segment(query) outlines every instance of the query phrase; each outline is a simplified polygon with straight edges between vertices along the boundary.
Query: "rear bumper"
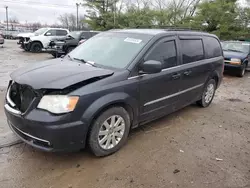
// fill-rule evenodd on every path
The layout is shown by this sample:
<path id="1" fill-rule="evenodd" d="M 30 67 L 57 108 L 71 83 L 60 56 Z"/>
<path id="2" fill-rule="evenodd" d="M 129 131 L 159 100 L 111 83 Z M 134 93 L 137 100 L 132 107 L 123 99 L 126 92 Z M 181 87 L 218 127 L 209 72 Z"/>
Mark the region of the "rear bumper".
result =
<path id="1" fill-rule="evenodd" d="M 8 123 L 13 132 L 21 139 L 26 143 L 38 149 L 45 151 L 53 152 L 68 151 L 76 151 L 85 147 L 85 143 L 87 134 L 88 126 L 85 126 L 82 121 L 70 122 L 62 121 L 61 119 L 65 118 L 65 114 L 63 117 L 51 115 L 50 113 L 44 112 L 40 112 L 37 110 L 25 116 L 21 114 L 16 114 L 11 112 L 5 107 L 5 115 L 6 113 Z M 41 119 L 47 120 L 42 122 Z M 39 116 L 39 120 L 36 120 L 38 116 Z"/>

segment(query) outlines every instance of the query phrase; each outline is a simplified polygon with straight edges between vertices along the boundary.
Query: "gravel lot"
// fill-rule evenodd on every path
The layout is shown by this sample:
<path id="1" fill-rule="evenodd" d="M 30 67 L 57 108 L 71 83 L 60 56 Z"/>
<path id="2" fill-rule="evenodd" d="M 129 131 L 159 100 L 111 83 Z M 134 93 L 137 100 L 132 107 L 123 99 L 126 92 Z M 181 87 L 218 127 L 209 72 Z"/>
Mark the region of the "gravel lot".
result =
<path id="1" fill-rule="evenodd" d="M 5 40 L 5 45 L 4 43 L 3 47 L 4 48 L 0 47 L 0 91 L 4 90 L 8 84 L 9 79 L 9 74 L 14 70 L 20 67 L 22 67 L 30 63 L 47 59 L 51 59 L 53 57 L 49 54 L 45 53 L 35 54 L 28 52 L 26 52 L 19 48 L 19 45 L 17 45 L 17 40 Z"/>
<path id="2" fill-rule="evenodd" d="M 206 187 L 213 188 L 250 188 L 250 72 L 243 78 L 225 75 L 224 80 L 215 97 L 214 101 L 209 108 L 203 109 L 193 105 L 159 120 L 153 122 L 132 131 L 127 144 L 117 153 L 111 156 L 103 158 L 96 158 L 87 151 L 83 151 L 75 153 L 45 153 L 34 149 L 24 144 L 17 145 L 0 149 L 0 187 L 7 188 L 32 188 L 36 187 L 43 188 L 110 188 L 159 188 L 202 188 Z M 6 47 L 0 50 L 0 71 L 0 86 L 6 86 L 9 72 L 28 63 L 49 58 L 51 55 L 26 53 L 17 48 L 13 41 L 7 41 Z M 0 101 L 0 119 L 4 120 L 2 99 Z M 4 94 L 0 94 L 1 99 Z"/>

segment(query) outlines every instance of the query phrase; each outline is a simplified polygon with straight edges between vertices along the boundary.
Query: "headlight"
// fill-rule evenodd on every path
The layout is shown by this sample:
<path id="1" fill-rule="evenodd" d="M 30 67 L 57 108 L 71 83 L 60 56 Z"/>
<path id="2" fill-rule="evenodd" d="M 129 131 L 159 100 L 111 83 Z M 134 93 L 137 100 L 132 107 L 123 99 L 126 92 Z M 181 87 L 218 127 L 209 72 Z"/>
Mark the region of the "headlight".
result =
<path id="1" fill-rule="evenodd" d="M 70 112 L 74 110 L 77 103 L 79 99 L 79 97 L 75 96 L 56 95 L 45 95 L 41 100 L 37 108 L 46 110 L 52 113 L 53 113 L 57 114 Z"/>
<path id="2" fill-rule="evenodd" d="M 231 61 L 234 62 L 240 62 L 241 64 L 241 59 L 233 58 L 231 58 Z"/>

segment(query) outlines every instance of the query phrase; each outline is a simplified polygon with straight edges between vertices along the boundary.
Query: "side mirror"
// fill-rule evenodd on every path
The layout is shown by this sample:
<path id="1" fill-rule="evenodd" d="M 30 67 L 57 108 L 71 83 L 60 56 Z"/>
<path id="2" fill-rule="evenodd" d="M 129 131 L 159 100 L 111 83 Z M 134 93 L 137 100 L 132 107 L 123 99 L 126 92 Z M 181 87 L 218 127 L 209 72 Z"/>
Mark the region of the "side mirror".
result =
<path id="1" fill-rule="evenodd" d="M 47 36 L 51 36 L 52 34 L 48 32 L 49 33 L 44 34 Z"/>
<path id="2" fill-rule="evenodd" d="M 149 60 L 147 61 L 146 61 L 142 64 L 141 69 L 141 71 L 139 72 L 144 73 L 151 74 L 158 73 L 162 71 L 162 63 L 158 61 L 153 60 Z"/>

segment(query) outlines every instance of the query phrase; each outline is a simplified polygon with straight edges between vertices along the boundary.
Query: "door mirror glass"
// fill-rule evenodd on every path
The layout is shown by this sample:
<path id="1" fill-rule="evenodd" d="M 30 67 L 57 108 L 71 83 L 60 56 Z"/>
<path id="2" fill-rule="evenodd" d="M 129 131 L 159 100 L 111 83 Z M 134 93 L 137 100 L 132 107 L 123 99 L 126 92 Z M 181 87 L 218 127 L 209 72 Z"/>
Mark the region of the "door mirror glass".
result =
<path id="1" fill-rule="evenodd" d="M 151 74 L 158 73 L 162 71 L 162 63 L 158 61 L 153 60 L 149 60 L 147 61 L 146 61 L 142 64 L 141 69 L 141 71 L 139 72 L 144 73 Z"/>
<path id="2" fill-rule="evenodd" d="M 48 32 L 44 35 L 49 36 L 53 35 L 49 32 Z"/>

